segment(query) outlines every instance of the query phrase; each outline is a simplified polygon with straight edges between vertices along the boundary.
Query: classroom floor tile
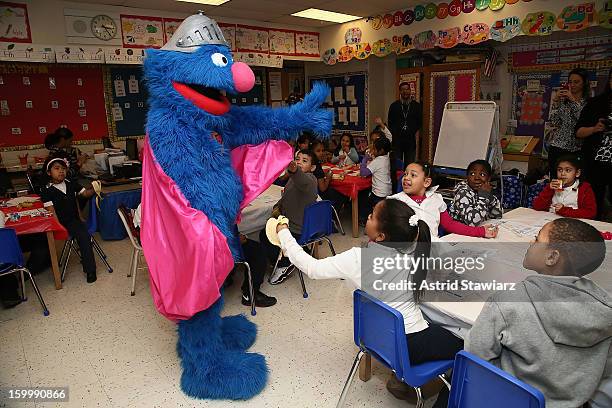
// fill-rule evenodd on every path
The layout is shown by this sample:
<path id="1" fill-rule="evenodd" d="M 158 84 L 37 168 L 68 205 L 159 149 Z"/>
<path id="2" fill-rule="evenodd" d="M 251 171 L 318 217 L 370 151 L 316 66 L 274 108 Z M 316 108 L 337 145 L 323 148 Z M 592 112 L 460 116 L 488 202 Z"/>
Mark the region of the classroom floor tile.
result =
<path id="1" fill-rule="evenodd" d="M 176 335 L 175 325 L 157 313 L 153 305 L 146 271 L 139 271 L 136 284 L 136 296 L 130 296 L 131 278 L 126 277 L 130 261 L 131 247 L 128 239 L 121 241 L 99 241 L 108 256 L 115 273 L 108 274 L 98 259 L 98 281 L 92 285 L 87 285 L 76 256 L 71 260 L 63 290 L 55 291 L 50 271 L 35 276 L 51 313 L 44 317 L 39 303 L 28 284 L 29 300 L 13 309 L 0 311 L 0 386 L 70 386 L 70 403 L 11 403 L 0 401 L 0 408 L 9 407 L 230 407 L 334 407 L 341 391 L 357 350 L 353 343 L 352 286 L 344 280 L 314 281 L 305 277 L 309 298 L 303 299 L 298 277 L 294 275 L 281 285 L 274 286 L 264 283 L 262 291 L 279 299 L 275 307 L 257 309 L 257 316 L 251 317 L 248 308 L 240 304 L 241 276 L 235 277 L 233 285 L 225 291 L 225 315 L 244 313 L 258 325 L 258 338 L 251 351 L 264 354 L 270 370 L 269 381 L 263 393 L 248 401 L 203 401 L 190 398 L 180 391 L 180 363 L 175 351 Z M 411 407 L 409 403 L 395 399 L 384 388 L 390 372 L 374 361 L 372 379 L 368 382 L 354 381 L 347 399 L 346 407 Z M 365 236 L 354 240 L 349 234 L 344 236 L 335 233 L 332 240 L 337 253 L 364 242 Z M 319 247 L 319 257 L 329 256 L 329 249 L 324 245 Z M 350 232 L 350 222 L 345 219 L 345 230 Z"/>

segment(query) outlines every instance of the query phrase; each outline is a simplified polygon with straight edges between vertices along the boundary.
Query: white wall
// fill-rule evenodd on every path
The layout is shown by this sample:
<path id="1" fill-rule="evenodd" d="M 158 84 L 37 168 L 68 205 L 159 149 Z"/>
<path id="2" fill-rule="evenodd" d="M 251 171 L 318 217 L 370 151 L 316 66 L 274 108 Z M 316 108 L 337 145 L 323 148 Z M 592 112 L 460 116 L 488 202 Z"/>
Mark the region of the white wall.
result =
<path id="1" fill-rule="evenodd" d="M 65 1 L 59 0 L 18 0 L 28 5 L 28 15 L 32 32 L 32 41 L 34 44 L 49 45 L 61 45 L 66 44 L 65 34 L 64 13 L 64 8 L 83 10 L 90 10 L 103 11 L 127 14 L 162 17 L 185 18 L 190 14 L 186 13 L 180 13 L 158 10 L 134 8 L 101 4 L 95 4 Z M 279 25 L 255 21 L 236 19 L 229 19 L 210 15 L 214 20 L 231 23 L 238 23 L 254 25 L 265 27 L 272 27 L 303 30 L 306 31 L 318 31 L 309 27 Z M 198 5 L 193 3 L 194 12 L 198 9 Z"/>

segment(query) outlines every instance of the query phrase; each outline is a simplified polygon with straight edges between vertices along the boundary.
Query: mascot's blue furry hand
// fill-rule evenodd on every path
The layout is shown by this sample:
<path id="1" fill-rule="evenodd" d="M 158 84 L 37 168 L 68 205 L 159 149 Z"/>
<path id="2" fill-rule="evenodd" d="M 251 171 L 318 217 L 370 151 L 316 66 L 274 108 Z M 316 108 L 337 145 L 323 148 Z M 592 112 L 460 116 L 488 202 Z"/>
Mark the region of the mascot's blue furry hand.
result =
<path id="1" fill-rule="evenodd" d="M 315 82 L 310 92 L 306 95 L 302 101 L 290 107 L 296 114 L 303 118 L 303 123 L 308 123 L 312 132 L 321 137 L 328 137 L 331 133 L 333 121 L 333 112 L 321 107 L 324 102 L 331 91 L 330 87 L 325 82 Z"/>

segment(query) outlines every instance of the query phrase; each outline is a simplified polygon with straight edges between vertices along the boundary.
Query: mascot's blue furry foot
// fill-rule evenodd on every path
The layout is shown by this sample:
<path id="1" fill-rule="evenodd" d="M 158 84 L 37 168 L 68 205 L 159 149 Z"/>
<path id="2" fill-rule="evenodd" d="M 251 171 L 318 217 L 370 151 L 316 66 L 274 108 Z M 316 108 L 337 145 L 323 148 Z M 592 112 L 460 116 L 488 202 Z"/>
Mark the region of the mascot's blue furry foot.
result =
<path id="1" fill-rule="evenodd" d="M 230 399 L 234 400 L 249 399 L 260 393 L 264 388 L 267 382 L 268 372 L 264 356 L 256 353 L 248 353 L 241 351 L 226 350 L 222 351 L 202 353 L 197 356 L 189 356 L 194 358 L 183 358 L 182 362 L 183 372 L 181 376 L 181 388 L 183 392 L 191 397 L 201 399 Z"/>
<path id="2" fill-rule="evenodd" d="M 230 321 L 228 328 L 240 342 L 234 341 L 234 345 L 245 345 L 248 341 L 252 343 L 256 333 L 253 324 L 244 318 L 238 316 L 222 319 L 219 314 L 223 304 L 222 297 L 210 308 L 198 313 L 188 320 L 180 321 L 178 325 L 178 338 L 177 351 L 181 359 L 181 364 L 183 371 L 181 378 L 181 388 L 185 394 L 195 398 L 204 399 L 249 399 L 261 392 L 267 383 L 268 371 L 263 355 L 228 348 L 225 341 L 226 335 L 224 325 Z"/>
<path id="3" fill-rule="evenodd" d="M 222 338 L 226 347 L 231 350 L 248 350 L 254 343 L 257 336 L 257 326 L 252 322 L 243 314 L 233 316 L 227 316 L 222 318 Z"/>

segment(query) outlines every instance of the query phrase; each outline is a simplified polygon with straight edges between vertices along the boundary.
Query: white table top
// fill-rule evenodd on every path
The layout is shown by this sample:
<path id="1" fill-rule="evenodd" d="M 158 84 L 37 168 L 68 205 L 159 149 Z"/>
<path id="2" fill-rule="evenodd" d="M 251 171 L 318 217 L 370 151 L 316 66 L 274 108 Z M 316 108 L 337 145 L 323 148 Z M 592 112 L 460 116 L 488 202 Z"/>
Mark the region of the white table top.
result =
<path id="1" fill-rule="evenodd" d="M 443 237 L 442 242 L 480 242 L 489 244 L 486 248 L 493 247 L 494 243 L 516 243 L 504 249 L 505 257 L 501 257 L 496 265 L 495 274 L 494 278 L 504 281 L 504 277 L 512 276 L 512 281 L 517 282 L 536 272 L 525 270 L 522 266 L 522 262 L 527 243 L 531 241 L 536 234 L 531 234 L 527 227 L 533 227 L 534 231 L 539 229 L 545 224 L 560 217 L 552 213 L 537 211 L 526 208 L 518 208 L 504 214 L 499 227 L 499 232 L 496 239 L 489 239 L 463 236 L 455 234 L 451 234 Z M 453 326 L 467 328 L 474 324 L 484 305 L 484 299 L 481 301 L 455 302 L 424 302 L 421 306 L 426 314 L 437 323 L 447 326 Z M 593 273 L 586 276 L 608 291 L 612 292 L 612 245 L 608 244 L 604 264 Z M 601 231 L 612 231 L 612 224 L 593 220 L 583 220 Z M 525 227 L 525 234 L 520 234 L 513 232 Z"/>
<path id="2" fill-rule="evenodd" d="M 276 185 L 272 185 L 245 208 L 241 211 L 241 221 L 238 225 L 238 229 L 240 233 L 247 235 L 257 232 L 264 229 L 265 225 L 271 214 L 273 206 L 280 200 L 283 188 Z"/>

